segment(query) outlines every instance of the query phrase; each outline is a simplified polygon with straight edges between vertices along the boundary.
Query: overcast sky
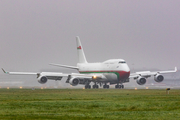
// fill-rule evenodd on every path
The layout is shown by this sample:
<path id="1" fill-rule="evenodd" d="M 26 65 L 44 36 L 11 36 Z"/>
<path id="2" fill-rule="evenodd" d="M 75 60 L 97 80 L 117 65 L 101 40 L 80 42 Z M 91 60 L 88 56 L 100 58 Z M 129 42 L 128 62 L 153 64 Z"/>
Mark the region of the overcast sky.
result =
<path id="1" fill-rule="evenodd" d="M 130 68 L 143 68 L 147 69 L 156 68 L 163 70 L 172 69 L 176 66 L 180 68 L 180 0 L 0 0 L 0 66 L 8 70 L 15 71 L 32 71 L 36 72 L 45 69 L 56 69 L 56 67 L 50 66 L 47 63 L 55 63 L 72 65 L 76 65 L 77 61 L 77 54 L 75 37 L 80 36 L 86 57 L 88 62 L 102 62 L 108 59 L 113 59 L 120 58 L 126 60 Z"/>

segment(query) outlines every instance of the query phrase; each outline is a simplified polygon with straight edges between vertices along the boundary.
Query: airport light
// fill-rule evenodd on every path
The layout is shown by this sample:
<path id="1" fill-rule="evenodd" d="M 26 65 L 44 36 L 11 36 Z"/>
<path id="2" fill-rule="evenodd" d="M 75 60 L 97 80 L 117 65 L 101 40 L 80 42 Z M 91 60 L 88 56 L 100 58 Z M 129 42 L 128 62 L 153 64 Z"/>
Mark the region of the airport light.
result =
<path id="1" fill-rule="evenodd" d="M 43 89 L 43 87 L 40 88 Z"/>
<path id="2" fill-rule="evenodd" d="M 170 88 L 166 88 L 166 95 L 168 93 L 169 95 L 169 92 Z"/>
<path id="3" fill-rule="evenodd" d="M 9 87 L 6 88 L 9 89 Z"/>
<path id="4" fill-rule="evenodd" d="M 145 88 L 148 89 L 148 87 Z"/>
<path id="5" fill-rule="evenodd" d="M 22 87 L 19 88 L 22 89 Z"/>
<path id="6" fill-rule="evenodd" d="M 137 90 L 137 88 L 134 89 Z"/>

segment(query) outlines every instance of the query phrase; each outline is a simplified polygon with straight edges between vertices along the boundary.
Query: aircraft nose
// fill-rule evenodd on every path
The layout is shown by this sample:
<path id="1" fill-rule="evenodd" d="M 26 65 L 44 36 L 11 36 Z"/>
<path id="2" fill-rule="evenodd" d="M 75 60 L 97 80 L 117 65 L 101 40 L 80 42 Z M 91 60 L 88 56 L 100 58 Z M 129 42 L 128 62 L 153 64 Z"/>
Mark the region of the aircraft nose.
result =
<path id="1" fill-rule="evenodd" d="M 119 73 L 120 77 L 120 79 L 125 79 L 129 78 L 130 72 L 131 71 L 124 71 Z"/>
<path id="2" fill-rule="evenodd" d="M 129 78 L 130 74 L 130 69 L 127 64 L 124 64 L 123 67 L 123 69 L 121 73 L 120 74 L 120 79 L 125 79 Z"/>
<path id="3" fill-rule="evenodd" d="M 130 69 L 127 64 L 126 64 L 124 68 L 126 72 L 130 72 Z"/>

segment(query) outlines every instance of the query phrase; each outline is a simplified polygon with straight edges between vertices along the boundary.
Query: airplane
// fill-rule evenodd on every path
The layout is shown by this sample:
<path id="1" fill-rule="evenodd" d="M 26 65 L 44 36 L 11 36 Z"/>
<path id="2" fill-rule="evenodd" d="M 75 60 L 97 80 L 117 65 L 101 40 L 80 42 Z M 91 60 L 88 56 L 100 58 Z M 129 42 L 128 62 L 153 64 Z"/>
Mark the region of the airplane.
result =
<path id="1" fill-rule="evenodd" d="M 77 66 L 73 66 L 58 64 L 50 63 L 50 65 L 72 69 L 76 69 L 79 73 L 68 73 L 70 74 L 55 72 L 43 72 L 39 73 L 31 72 L 9 72 L 5 71 L 2 67 L 3 72 L 7 74 L 14 75 L 37 75 L 38 82 L 42 84 L 44 84 L 49 80 L 60 80 L 64 77 L 67 77 L 66 83 L 68 83 L 73 86 L 76 86 L 80 84 L 85 85 L 85 89 L 91 89 L 90 83 L 93 82 L 94 84 L 92 87 L 94 89 L 98 89 L 100 84 L 105 89 L 109 89 L 109 85 L 116 84 L 115 87 L 117 89 L 123 89 L 124 87 L 123 83 L 126 83 L 130 81 L 130 78 L 134 78 L 139 85 L 144 85 L 146 82 L 148 77 L 154 76 L 154 80 L 157 82 L 161 82 L 165 79 L 164 78 L 162 74 L 168 73 L 172 73 L 177 72 L 177 68 L 176 66 L 174 70 L 164 71 L 159 71 L 153 72 L 147 71 L 137 72 L 130 74 L 130 69 L 127 64 L 125 60 L 121 59 L 110 59 L 100 63 L 88 63 L 85 56 L 82 45 L 80 41 L 80 39 L 77 35 L 76 40 L 77 45 L 78 61 Z"/>

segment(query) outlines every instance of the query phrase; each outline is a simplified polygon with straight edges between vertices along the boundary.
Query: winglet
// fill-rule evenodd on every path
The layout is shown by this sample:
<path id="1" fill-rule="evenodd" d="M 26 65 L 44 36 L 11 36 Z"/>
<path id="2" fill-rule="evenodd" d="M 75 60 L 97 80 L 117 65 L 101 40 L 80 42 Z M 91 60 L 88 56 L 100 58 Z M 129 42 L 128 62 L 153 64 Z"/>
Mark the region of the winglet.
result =
<path id="1" fill-rule="evenodd" d="M 175 67 L 175 72 L 177 72 L 177 67 Z"/>
<path id="2" fill-rule="evenodd" d="M 2 67 L 3 72 L 6 74 L 8 74 L 8 72 L 6 72 Z"/>

